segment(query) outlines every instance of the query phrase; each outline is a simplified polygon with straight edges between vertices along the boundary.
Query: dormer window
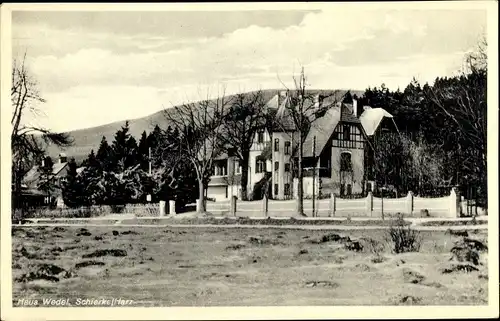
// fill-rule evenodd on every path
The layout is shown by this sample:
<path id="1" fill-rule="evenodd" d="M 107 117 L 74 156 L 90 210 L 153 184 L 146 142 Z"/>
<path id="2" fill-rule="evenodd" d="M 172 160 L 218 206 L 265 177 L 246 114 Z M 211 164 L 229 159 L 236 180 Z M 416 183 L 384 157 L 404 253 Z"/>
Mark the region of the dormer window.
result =
<path id="1" fill-rule="evenodd" d="M 67 158 L 66 154 L 62 153 L 60 153 L 59 156 L 59 162 L 60 164 L 65 163 L 67 162 Z"/>

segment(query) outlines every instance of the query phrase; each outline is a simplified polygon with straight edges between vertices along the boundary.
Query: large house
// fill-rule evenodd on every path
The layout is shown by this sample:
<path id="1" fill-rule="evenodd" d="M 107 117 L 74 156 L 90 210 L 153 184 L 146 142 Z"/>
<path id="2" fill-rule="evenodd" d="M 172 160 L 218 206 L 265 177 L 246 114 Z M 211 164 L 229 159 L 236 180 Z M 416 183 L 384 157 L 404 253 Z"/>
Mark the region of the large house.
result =
<path id="1" fill-rule="evenodd" d="M 315 117 L 305 138 L 303 146 L 303 185 L 305 197 L 311 196 L 314 189 L 315 195 L 335 193 L 341 196 L 364 193 L 370 185 L 365 174 L 366 168 L 365 158 L 367 154 L 369 137 L 375 133 L 385 117 L 392 118 L 392 116 L 379 107 L 374 113 L 366 108 L 359 118 L 357 100 L 347 103 L 338 95 L 329 95 L 318 91 L 314 100 L 306 103 L 320 110 L 327 110 L 323 114 Z M 266 108 L 274 112 L 276 124 L 270 131 L 264 128 L 256 133 L 250 154 L 248 183 L 247 190 L 250 198 L 256 184 L 267 177 L 270 177 L 270 194 L 273 199 L 288 199 L 297 197 L 298 186 L 297 171 L 292 164 L 297 164 L 299 135 L 290 113 L 291 98 L 283 91 L 273 96 L 267 103 Z M 235 158 L 225 154 L 218 157 L 214 163 L 214 173 L 208 185 L 207 197 L 217 200 L 227 200 L 232 194 L 241 197 L 240 179 L 241 175 L 241 167 Z M 311 112 L 316 111 L 311 107 Z"/>

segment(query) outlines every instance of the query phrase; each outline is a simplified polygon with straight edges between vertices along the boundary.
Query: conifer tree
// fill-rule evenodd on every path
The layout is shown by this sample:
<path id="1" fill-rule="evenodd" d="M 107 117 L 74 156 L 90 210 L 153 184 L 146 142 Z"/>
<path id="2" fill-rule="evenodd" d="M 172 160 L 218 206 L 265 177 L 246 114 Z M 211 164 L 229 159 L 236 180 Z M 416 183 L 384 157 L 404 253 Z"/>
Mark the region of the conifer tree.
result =
<path id="1" fill-rule="evenodd" d="M 146 131 L 143 131 L 143 132 L 140 139 L 137 150 L 137 161 L 140 165 L 140 168 L 145 171 L 148 171 L 149 165 L 149 148 L 147 136 Z"/>
<path id="2" fill-rule="evenodd" d="M 114 140 L 111 147 L 112 151 L 113 161 L 114 168 L 116 172 L 122 172 L 126 169 L 134 165 L 136 161 L 135 157 L 136 157 L 137 144 L 135 138 L 132 137 L 129 132 L 129 123 L 127 120 L 122 128 L 115 133 Z"/>
<path id="3" fill-rule="evenodd" d="M 111 148 L 108 143 L 106 137 L 103 136 L 97 153 L 96 158 L 97 160 L 100 164 L 101 169 L 108 172 L 114 170 L 113 161 L 113 157 Z"/>
<path id="4" fill-rule="evenodd" d="M 88 199 L 85 193 L 84 187 L 80 178 L 77 173 L 77 166 L 73 157 L 68 163 L 68 168 L 66 176 L 66 180 L 62 188 L 62 194 L 65 205 L 72 208 L 76 208 L 84 205 L 88 205 Z"/>

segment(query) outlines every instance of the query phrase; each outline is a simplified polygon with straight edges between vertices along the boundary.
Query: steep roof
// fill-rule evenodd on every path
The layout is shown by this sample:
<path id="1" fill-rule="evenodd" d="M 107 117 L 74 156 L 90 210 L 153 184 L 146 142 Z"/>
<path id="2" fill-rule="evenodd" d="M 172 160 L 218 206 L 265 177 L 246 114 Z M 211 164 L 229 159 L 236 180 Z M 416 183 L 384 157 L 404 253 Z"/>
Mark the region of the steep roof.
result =
<path id="1" fill-rule="evenodd" d="M 311 128 L 304 142 L 303 147 L 303 157 L 313 157 L 313 151 L 314 137 L 316 137 L 316 149 L 315 153 L 317 157 L 321 153 L 334 131 L 337 125 L 341 119 L 341 110 L 340 106 L 336 106 L 328 110 L 323 117 L 319 118 L 311 124 Z"/>
<path id="2" fill-rule="evenodd" d="M 394 117 L 383 108 L 373 108 L 366 106 L 364 111 L 360 116 L 360 121 L 365 131 L 368 136 L 372 136 L 374 134 L 384 117 L 391 118 Z"/>
<path id="3" fill-rule="evenodd" d="M 32 168 L 32 169 L 28 171 L 23 179 L 23 183 L 27 186 L 31 188 L 37 188 L 37 185 L 41 175 L 39 171 L 39 166 L 37 165 Z M 55 177 L 56 176 L 62 172 L 62 170 L 69 164 L 66 162 L 62 163 L 53 163 L 52 173 Z"/>

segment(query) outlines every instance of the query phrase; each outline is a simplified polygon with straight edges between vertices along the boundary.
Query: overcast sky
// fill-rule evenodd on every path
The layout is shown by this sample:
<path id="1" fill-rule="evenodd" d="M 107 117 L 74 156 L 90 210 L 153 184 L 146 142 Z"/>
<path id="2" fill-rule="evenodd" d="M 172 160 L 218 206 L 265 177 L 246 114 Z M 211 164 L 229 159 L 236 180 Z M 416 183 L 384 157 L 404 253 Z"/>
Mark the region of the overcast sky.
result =
<path id="1" fill-rule="evenodd" d="M 18 57 L 26 51 L 29 68 L 39 82 L 40 91 L 47 100 L 43 107 L 46 116 L 38 119 L 38 123 L 57 131 L 89 127 L 126 119 L 141 117 L 186 100 L 197 99 L 209 90 L 213 93 L 225 83 L 227 93 L 270 88 L 283 88 L 282 82 L 291 87 L 291 75 L 298 72 L 300 64 L 304 66 L 311 88 L 352 89 L 362 90 L 385 83 L 390 89 L 404 88 L 414 76 L 422 82 L 431 82 L 438 76 L 453 75 L 461 66 L 464 54 L 476 45 L 479 37 L 486 29 L 486 12 L 482 10 L 403 10 L 399 11 L 351 9 L 332 6 L 333 10 L 299 11 L 188 12 L 15 12 L 12 17 L 13 55 Z"/>

